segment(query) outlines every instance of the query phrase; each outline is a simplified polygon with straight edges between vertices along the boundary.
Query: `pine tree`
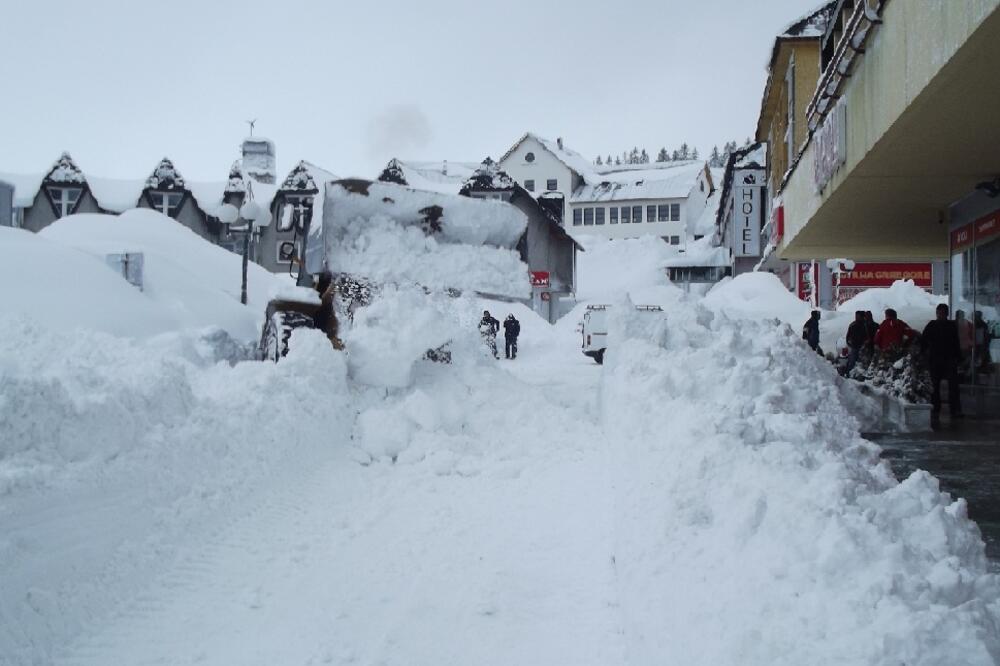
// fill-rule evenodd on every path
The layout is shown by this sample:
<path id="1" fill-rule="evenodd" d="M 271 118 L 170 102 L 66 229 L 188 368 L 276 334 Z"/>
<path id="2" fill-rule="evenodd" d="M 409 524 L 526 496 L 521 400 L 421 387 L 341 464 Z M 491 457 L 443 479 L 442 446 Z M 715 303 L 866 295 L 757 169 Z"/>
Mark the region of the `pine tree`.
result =
<path id="1" fill-rule="evenodd" d="M 606 160 L 606 164 L 609 165 L 613 164 L 612 163 L 612 158 L 610 154 L 609 153 Z"/>
<path id="2" fill-rule="evenodd" d="M 614 162 L 616 166 L 620 166 L 622 164 L 621 159 L 622 158 L 616 157 Z"/>
<path id="3" fill-rule="evenodd" d="M 648 164 L 650 160 L 649 155 L 645 149 L 642 149 L 639 158 L 639 162 L 643 164 Z"/>
<path id="4" fill-rule="evenodd" d="M 675 149 L 672 153 L 671 160 L 673 161 L 677 161 L 680 159 L 680 155 L 679 151 Z"/>
<path id="5" fill-rule="evenodd" d="M 688 144 L 686 142 L 681 144 L 680 151 L 680 160 L 686 160 L 690 159 L 690 155 L 689 148 Z"/>
<path id="6" fill-rule="evenodd" d="M 668 162 L 669 158 L 666 148 L 661 148 L 658 153 L 656 160 L 656 162 Z"/>
<path id="7" fill-rule="evenodd" d="M 750 137 L 747 137 L 744 143 L 744 146 L 742 147 L 748 147 L 752 145 L 752 141 Z"/>
<path id="8" fill-rule="evenodd" d="M 711 153 L 709 159 L 709 166 L 715 168 L 720 168 L 724 166 L 722 159 L 722 155 L 720 153 L 717 145 L 714 145 Z"/>
<path id="9" fill-rule="evenodd" d="M 598 165 L 602 165 L 603 163 L 602 158 L 599 154 L 596 159 L 596 164 Z"/>
<path id="10" fill-rule="evenodd" d="M 635 146 L 629 154 L 629 159 L 628 164 L 635 164 L 639 163 L 639 150 Z"/>
<path id="11" fill-rule="evenodd" d="M 627 151 L 623 151 L 621 161 L 624 164 L 629 164 L 628 153 Z"/>
<path id="12" fill-rule="evenodd" d="M 691 157 L 692 160 L 698 160 L 699 158 L 699 152 L 697 148 L 698 147 L 695 147 L 692 152 Z"/>

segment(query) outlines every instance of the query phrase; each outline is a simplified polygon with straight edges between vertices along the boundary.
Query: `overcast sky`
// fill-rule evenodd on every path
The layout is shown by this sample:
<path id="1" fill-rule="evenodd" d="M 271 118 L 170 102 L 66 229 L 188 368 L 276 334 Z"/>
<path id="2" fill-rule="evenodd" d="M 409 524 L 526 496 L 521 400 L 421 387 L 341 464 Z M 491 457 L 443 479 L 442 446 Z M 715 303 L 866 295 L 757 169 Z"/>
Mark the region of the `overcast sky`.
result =
<path id="1" fill-rule="evenodd" d="M 385 0 L 374 2 L 172 0 L 168 3 L 98 0 L 21 1 L 0 7 L 0 171 L 44 172 L 63 150 L 69 150 L 85 172 L 114 177 L 144 177 L 162 156 L 169 156 L 188 179 L 223 180 L 247 130 L 245 119 L 258 118 L 256 133 L 274 139 L 281 173 L 306 158 L 340 175 L 375 176 L 389 157 L 472 162 L 503 153 L 527 129 L 564 142 L 590 158 L 639 146 L 654 151 L 686 141 L 707 155 L 712 146 L 753 134 L 773 36 L 787 24 L 820 3 L 816 0 L 624 0 L 597 2 Z"/>

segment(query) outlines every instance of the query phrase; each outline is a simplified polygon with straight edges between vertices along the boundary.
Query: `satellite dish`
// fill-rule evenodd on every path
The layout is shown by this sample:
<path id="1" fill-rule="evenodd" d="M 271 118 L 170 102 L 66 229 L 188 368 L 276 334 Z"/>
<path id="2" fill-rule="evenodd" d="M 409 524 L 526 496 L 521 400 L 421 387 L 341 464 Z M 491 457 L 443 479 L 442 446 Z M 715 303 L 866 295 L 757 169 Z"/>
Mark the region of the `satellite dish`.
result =
<path id="1" fill-rule="evenodd" d="M 233 204 L 226 203 L 218 207 L 216 215 L 221 222 L 228 225 L 235 223 L 239 217 L 239 210 Z"/>

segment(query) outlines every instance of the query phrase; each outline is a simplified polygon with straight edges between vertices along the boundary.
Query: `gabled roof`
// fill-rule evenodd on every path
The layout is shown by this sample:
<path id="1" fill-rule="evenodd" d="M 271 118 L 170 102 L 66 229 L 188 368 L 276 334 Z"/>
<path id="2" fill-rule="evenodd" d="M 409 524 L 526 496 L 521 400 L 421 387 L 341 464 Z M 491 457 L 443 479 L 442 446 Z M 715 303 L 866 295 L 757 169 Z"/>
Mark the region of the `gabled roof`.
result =
<path id="1" fill-rule="evenodd" d="M 329 181 L 338 180 L 339 177 L 303 159 L 292 169 L 278 188 L 278 192 L 285 194 L 314 194 L 318 193 L 323 184 Z"/>
<path id="2" fill-rule="evenodd" d="M 404 184 L 413 189 L 448 194 L 457 194 L 467 179 L 471 177 L 480 165 L 477 163 L 448 161 L 418 161 L 393 158 L 387 165 L 381 174 L 387 176 L 391 173 L 393 179 L 389 180 L 379 178 L 381 182 L 394 182 L 398 184 Z M 398 182 L 398 178 L 403 179 L 403 183 Z"/>
<path id="3" fill-rule="evenodd" d="M 527 132 L 498 159 L 498 163 L 502 163 L 525 141 L 530 138 L 535 140 L 567 167 L 589 182 L 594 175 L 594 167 L 591 162 L 574 150 L 566 148 L 564 143 L 561 148 L 558 141 L 551 141 L 532 132 Z"/>
<path id="4" fill-rule="evenodd" d="M 491 158 L 487 157 L 476 171 L 465 181 L 458 193 L 466 196 L 472 192 L 508 192 L 513 190 L 515 184 L 512 178 L 505 172 L 499 169 L 498 165 Z"/>
<path id="5" fill-rule="evenodd" d="M 225 193 L 243 193 L 246 191 L 245 178 L 242 168 L 242 164 L 241 160 L 236 160 L 231 167 L 225 189 Z"/>
<path id="6" fill-rule="evenodd" d="M 44 178 L 44 182 L 48 183 L 71 184 L 84 184 L 86 180 L 83 173 L 72 159 L 68 152 L 63 152 L 59 158 Z"/>
<path id="7" fill-rule="evenodd" d="M 179 172 L 168 158 L 164 157 L 154 169 L 152 173 L 146 181 L 146 189 L 163 190 L 187 189 L 183 178 Z"/>

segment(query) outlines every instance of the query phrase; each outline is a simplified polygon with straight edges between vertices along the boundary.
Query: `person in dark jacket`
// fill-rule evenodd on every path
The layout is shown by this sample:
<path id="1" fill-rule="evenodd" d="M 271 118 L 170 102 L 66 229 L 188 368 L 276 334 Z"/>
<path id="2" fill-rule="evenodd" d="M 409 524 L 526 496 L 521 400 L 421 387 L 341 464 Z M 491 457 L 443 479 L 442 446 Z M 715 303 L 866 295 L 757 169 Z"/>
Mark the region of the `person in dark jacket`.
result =
<path id="1" fill-rule="evenodd" d="M 822 355 L 822 351 L 819 345 L 820 334 L 819 327 L 819 323 L 821 314 L 819 310 L 813 310 L 809 320 L 804 324 L 802 337 L 807 343 L 811 349 Z"/>
<path id="2" fill-rule="evenodd" d="M 860 351 L 869 343 L 869 333 L 864 311 L 858 310 L 855 314 L 855 319 L 850 325 L 847 331 L 846 340 L 849 350 L 847 366 L 847 372 L 850 372 L 857 362 Z"/>
<path id="3" fill-rule="evenodd" d="M 520 326 L 519 321 L 515 318 L 513 314 L 509 314 L 503 323 L 505 340 L 505 357 L 508 359 L 515 359 L 517 352 L 517 340 L 520 330 Z"/>
<path id="4" fill-rule="evenodd" d="M 490 349 L 494 357 L 498 359 L 498 354 L 496 340 L 496 335 L 500 327 L 500 322 L 491 315 L 488 310 L 484 310 L 483 316 L 479 324 L 479 329 L 484 341 Z"/>
<path id="5" fill-rule="evenodd" d="M 874 339 L 879 327 L 879 323 L 875 322 L 872 311 L 865 311 L 864 314 L 865 318 L 866 330 L 868 335 L 868 339 L 867 343 L 869 347 L 874 346 Z"/>
<path id="6" fill-rule="evenodd" d="M 947 304 L 939 304 L 936 310 L 936 319 L 927 324 L 920 340 L 922 349 L 928 356 L 932 387 L 932 415 L 939 415 L 941 407 L 940 384 L 943 379 L 948 382 L 949 406 L 952 417 L 962 417 L 957 370 L 961 352 L 958 329 L 955 321 L 948 319 L 949 309 Z"/>

